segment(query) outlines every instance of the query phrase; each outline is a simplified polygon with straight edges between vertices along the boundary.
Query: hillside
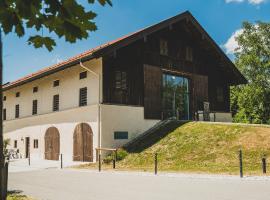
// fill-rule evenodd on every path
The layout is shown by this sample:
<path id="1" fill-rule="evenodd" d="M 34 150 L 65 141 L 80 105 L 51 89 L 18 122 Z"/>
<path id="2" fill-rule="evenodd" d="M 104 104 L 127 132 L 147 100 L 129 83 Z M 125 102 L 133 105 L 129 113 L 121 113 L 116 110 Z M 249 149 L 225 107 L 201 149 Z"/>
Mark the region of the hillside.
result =
<path id="1" fill-rule="evenodd" d="M 117 163 L 117 168 L 123 170 L 127 169 L 132 170 L 142 170 L 146 171 L 153 170 L 154 157 L 154 153 L 158 152 L 158 169 L 164 171 L 171 171 L 215 173 L 236 174 L 239 172 L 238 150 L 242 147 L 243 153 L 244 174 L 261 174 L 261 159 L 263 154 L 270 155 L 270 127 L 223 124 L 219 124 L 195 122 L 189 122 L 179 127 L 153 145 L 145 149 L 138 153 L 131 153 L 123 160 Z"/>

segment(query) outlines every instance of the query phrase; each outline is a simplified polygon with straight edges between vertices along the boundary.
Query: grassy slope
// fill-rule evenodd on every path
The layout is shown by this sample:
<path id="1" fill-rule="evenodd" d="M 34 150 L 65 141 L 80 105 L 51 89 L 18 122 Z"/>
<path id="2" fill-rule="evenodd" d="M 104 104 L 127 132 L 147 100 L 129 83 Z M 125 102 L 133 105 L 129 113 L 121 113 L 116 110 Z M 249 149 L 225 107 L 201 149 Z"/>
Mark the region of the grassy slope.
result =
<path id="1" fill-rule="evenodd" d="M 140 153 L 134 153 L 130 154 L 123 160 L 117 163 L 117 168 L 121 170 L 142 170 L 146 171 L 153 170 L 153 165 L 154 153 L 158 152 L 158 169 L 164 171 L 176 171 L 195 172 L 214 173 L 237 174 L 239 170 L 238 149 L 243 148 L 244 170 L 244 174 L 261 174 L 261 156 L 264 154 L 270 155 L 270 128 L 262 127 L 256 127 L 237 125 L 224 125 L 195 122 L 191 122 L 181 126 L 157 143 Z"/>

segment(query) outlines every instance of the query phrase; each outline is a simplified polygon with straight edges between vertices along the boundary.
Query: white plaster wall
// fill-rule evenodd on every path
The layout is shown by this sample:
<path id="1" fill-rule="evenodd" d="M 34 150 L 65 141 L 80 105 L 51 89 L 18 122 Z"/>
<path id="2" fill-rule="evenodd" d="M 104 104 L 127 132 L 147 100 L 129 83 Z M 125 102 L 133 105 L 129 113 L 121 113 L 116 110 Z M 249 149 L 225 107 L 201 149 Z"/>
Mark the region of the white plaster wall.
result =
<path id="1" fill-rule="evenodd" d="M 30 150 L 31 158 L 43 159 L 45 150 L 45 143 L 44 139 L 46 131 L 49 127 L 56 127 L 60 134 L 60 151 L 63 155 L 64 161 L 68 162 L 72 161 L 73 151 L 73 135 L 76 125 L 83 122 L 87 123 L 91 126 L 93 133 L 93 152 L 95 152 L 95 148 L 98 147 L 98 128 L 97 120 L 98 106 L 96 105 L 89 106 L 83 107 L 47 114 L 42 115 L 27 117 L 23 118 L 9 121 L 4 123 L 4 132 L 5 130 L 4 138 L 8 138 L 11 140 L 9 148 L 13 148 L 14 140 L 18 140 L 18 148 L 23 157 L 25 157 L 25 137 L 30 137 Z M 33 142 L 34 144 L 34 139 L 38 139 L 39 143 L 38 149 L 34 149 Z M 94 158 L 95 160 L 95 153 Z"/>
<path id="2" fill-rule="evenodd" d="M 79 89 L 84 87 L 88 87 L 88 105 L 97 104 L 98 100 L 98 78 L 89 72 L 86 79 L 79 79 L 79 73 L 86 70 L 77 65 L 72 67 L 53 74 L 26 84 L 4 91 L 4 95 L 8 99 L 4 103 L 3 108 L 6 108 L 7 114 L 7 120 L 11 120 L 15 118 L 15 105 L 18 104 L 20 105 L 20 118 L 32 116 L 32 100 L 38 100 L 38 114 L 42 114 L 51 113 L 52 111 L 53 96 L 59 93 L 60 99 L 59 103 L 60 107 L 60 111 L 73 108 L 78 107 L 79 103 Z M 98 59 L 94 59 L 86 62 L 83 64 L 88 67 L 97 73 L 102 74 L 102 58 Z M 60 80 L 60 86 L 56 87 L 53 87 L 53 80 Z M 38 92 L 33 94 L 33 87 L 38 86 Z M 16 92 L 20 92 L 20 97 L 15 97 Z M 101 83 L 101 89 L 102 87 L 102 80 Z"/>
<path id="3" fill-rule="evenodd" d="M 156 124 L 160 120 L 152 120 L 144 119 L 144 108 L 142 107 L 131 106 L 113 105 L 102 105 L 101 112 L 102 135 L 101 144 L 102 148 L 116 148 L 120 147 L 138 135 L 142 133 Z M 114 131 L 127 131 L 129 135 L 128 134 L 128 139 L 120 140 L 114 140 Z"/>

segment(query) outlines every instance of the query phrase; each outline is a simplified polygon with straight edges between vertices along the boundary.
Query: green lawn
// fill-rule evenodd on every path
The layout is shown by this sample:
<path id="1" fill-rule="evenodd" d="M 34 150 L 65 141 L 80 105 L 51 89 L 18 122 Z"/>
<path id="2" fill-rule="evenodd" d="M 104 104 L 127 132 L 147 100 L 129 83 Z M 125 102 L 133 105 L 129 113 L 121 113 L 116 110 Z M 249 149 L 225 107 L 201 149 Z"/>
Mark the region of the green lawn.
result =
<path id="1" fill-rule="evenodd" d="M 181 126 L 172 132 L 155 144 L 139 153 L 131 153 L 123 160 L 117 163 L 117 168 L 120 170 L 132 170 L 153 171 L 154 163 L 154 154 L 158 152 L 158 167 L 159 171 L 178 172 L 215 173 L 222 174 L 239 174 L 239 166 L 238 151 L 241 147 L 243 151 L 243 156 L 244 174 L 262 174 L 261 165 L 261 159 L 263 154 L 270 155 L 270 128 L 260 126 L 256 127 L 240 125 L 228 125 L 194 122 L 190 122 Z M 103 168 L 111 168 L 111 164 L 109 165 L 103 165 Z M 89 165 L 84 167 L 96 167 L 96 165 Z"/>
<path id="2" fill-rule="evenodd" d="M 26 196 L 26 195 L 21 194 L 21 192 L 19 191 L 11 191 L 13 192 L 9 192 L 8 195 L 7 200 L 35 200 L 31 198 Z"/>

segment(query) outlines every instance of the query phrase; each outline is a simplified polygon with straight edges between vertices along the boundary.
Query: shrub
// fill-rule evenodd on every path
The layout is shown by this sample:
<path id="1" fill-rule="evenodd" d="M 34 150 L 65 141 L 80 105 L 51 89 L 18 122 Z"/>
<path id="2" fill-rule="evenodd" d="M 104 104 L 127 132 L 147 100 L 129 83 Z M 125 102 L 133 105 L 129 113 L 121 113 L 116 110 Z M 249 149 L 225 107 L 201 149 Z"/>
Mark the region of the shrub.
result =
<path id="1" fill-rule="evenodd" d="M 123 149 L 118 149 L 117 152 L 117 161 L 123 160 L 128 154 L 128 152 Z"/>

